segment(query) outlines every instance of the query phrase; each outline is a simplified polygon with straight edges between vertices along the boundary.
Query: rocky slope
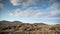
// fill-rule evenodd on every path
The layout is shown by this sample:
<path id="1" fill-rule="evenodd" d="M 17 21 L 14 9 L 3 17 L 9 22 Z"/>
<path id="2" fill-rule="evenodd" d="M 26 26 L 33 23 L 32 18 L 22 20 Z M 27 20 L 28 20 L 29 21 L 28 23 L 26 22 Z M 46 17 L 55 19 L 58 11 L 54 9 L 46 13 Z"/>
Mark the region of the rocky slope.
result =
<path id="1" fill-rule="evenodd" d="M 8 21 L 0 21 L 0 34 L 60 34 L 60 25 L 49 25 L 41 23 L 37 24 L 39 23 L 32 24 L 19 22 L 20 21 L 9 22 L 8 24 Z"/>

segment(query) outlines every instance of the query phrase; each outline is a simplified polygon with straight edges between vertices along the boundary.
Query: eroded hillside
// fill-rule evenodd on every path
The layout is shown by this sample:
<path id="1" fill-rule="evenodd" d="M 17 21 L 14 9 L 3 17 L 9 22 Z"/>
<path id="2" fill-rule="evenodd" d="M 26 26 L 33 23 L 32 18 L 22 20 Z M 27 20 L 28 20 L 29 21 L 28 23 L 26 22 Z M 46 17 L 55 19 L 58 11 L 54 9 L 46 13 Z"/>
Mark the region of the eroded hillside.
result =
<path id="1" fill-rule="evenodd" d="M 0 34 L 60 34 L 60 25 L 52 25 L 40 24 L 34 24 L 22 23 L 1 23 L 0 26 Z"/>

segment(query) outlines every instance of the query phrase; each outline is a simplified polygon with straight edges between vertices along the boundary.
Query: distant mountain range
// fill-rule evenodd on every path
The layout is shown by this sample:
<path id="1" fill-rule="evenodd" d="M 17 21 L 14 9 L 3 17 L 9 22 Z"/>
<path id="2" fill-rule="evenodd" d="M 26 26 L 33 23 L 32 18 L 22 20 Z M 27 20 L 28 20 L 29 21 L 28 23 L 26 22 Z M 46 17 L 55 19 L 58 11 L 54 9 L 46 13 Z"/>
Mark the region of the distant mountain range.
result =
<path id="1" fill-rule="evenodd" d="M 0 21 L 0 23 L 21 23 L 23 22 L 17 21 L 13 21 L 13 22 L 2 20 L 4 21 Z"/>
<path id="2" fill-rule="evenodd" d="M 9 23 L 17 23 L 18 24 L 19 23 L 19 24 L 27 24 L 27 23 L 24 23 L 20 21 L 13 21 L 14 22 L 6 21 L 6 20 L 0 21 L 0 24 L 5 24 L 8 23 L 9 24 Z M 44 23 L 34 23 L 34 25 L 49 25 Z M 56 24 L 56 25 L 60 25 L 60 24 Z M 28 23 L 29 24 L 29 23 Z"/>

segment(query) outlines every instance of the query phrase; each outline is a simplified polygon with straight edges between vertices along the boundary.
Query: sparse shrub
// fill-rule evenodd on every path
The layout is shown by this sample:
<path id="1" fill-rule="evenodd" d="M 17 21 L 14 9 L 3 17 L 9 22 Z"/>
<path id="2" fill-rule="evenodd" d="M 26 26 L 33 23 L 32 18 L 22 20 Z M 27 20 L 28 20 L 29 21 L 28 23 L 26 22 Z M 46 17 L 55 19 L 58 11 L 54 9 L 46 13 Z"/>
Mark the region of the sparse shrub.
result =
<path id="1" fill-rule="evenodd" d="M 36 24 L 38 25 L 32 24 L 26 24 L 22 23 L 24 24 L 8 24 L 2 25 L 1 23 L 0 30 L 0 34 L 60 34 L 60 26 L 47 25 L 42 25 Z"/>

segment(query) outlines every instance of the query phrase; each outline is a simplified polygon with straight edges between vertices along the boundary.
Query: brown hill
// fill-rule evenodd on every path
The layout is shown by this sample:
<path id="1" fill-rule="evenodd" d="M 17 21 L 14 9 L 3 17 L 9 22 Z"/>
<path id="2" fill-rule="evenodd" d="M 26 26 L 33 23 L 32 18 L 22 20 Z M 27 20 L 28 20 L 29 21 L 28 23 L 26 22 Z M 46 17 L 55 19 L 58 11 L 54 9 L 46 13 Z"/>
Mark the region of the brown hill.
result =
<path id="1" fill-rule="evenodd" d="M 14 21 L 14 24 L 13 22 L 5 21 L 0 21 L 1 25 L 0 23 L 0 34 L 60 34 L 60 24 L 59 26 L 55 25 L 49 25 L 42 23 L 28 24 L 30 23 L 23 23 L 18 21 Z M 9 22 L 9 23 L 8 24 L 8 22 Z"/>

